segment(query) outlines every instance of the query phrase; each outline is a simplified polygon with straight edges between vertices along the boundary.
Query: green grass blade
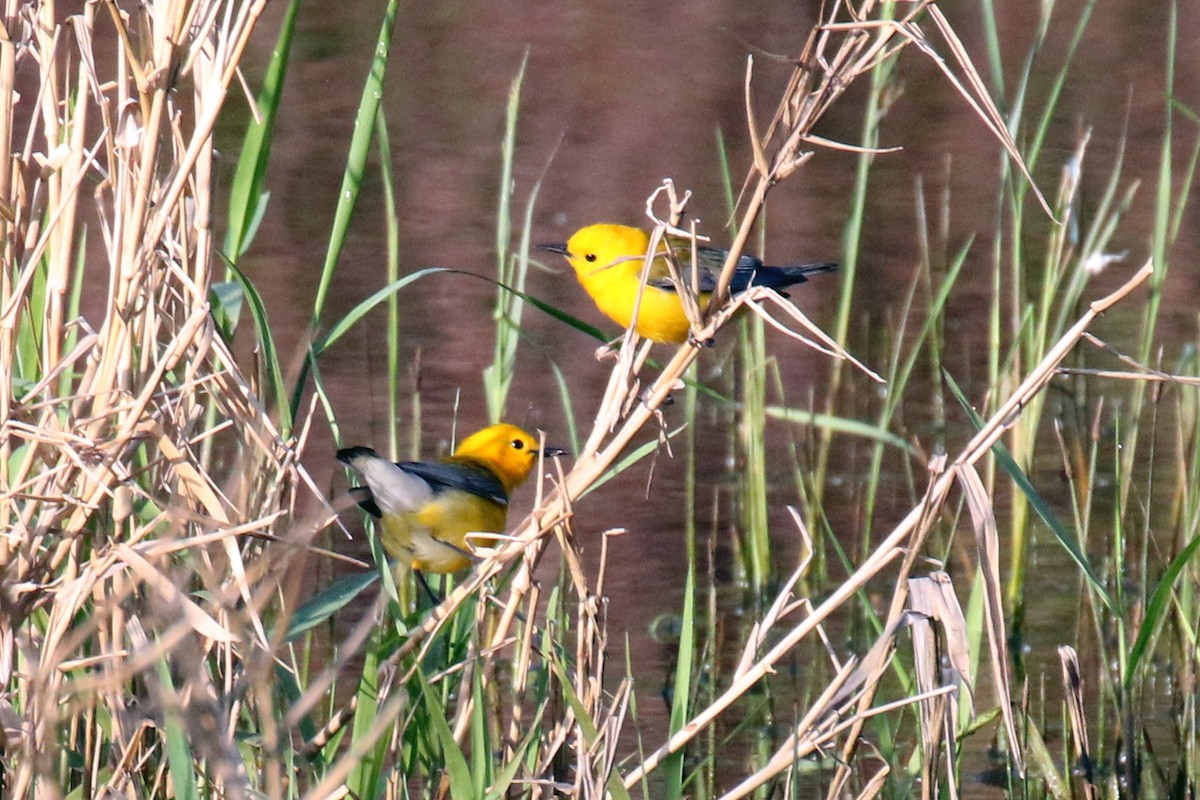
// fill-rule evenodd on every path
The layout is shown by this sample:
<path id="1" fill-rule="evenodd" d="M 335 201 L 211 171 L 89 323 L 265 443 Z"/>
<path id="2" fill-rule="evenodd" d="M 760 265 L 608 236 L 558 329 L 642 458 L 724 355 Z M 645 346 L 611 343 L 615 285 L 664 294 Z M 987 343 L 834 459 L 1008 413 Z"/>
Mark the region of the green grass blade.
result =
<path id="1" fill-rule="evenodd" d="M 385 209 L 384 214 L 387 245 L 386 280 L 389 284 L 399 280 L 399 231 L 400 225 L 390 141 L 385 116 L 381 111 L 377 120 L 379 159 Z M 399 424 L 399 399 L 401 395 L 400 378 L 400 315 L 399 298 L 393 293 L 387 299 L 386 369 L 387 373 L 386 418 L 392 422 L 388 426 L 388 454 L 391 459 L 400 459 Z"/>
<path id="2" fill-rule="evenodd" d="M 1043 496 L 1036 489 L 1025 472 L 1016 462 L 1003 442 L 997 441 L 991 449 L 999 464 L 1019 488 L 1031 505 L 1059 542 L 1083 572 L 1092 591 L 1099 597 L 1111 613 L 1119 614 L 1119 606 L 1105 588 L 1102 578 L 1096 574 L 1087 557 L 1082 551 L 1076 538 L 1058 518 Z M 977 431 L 983 427 L 983 420 L 973 409 L 960 388 L 948 371 L 943 371 L 943 375 L 953 395 L 967 414 Z"/>
<path id="3" fill-rule="evenodd" d="M 471 710 L 469 735 L 470 739 L 471 771 L 472 786 L 471 797 L 483 797 L 487 787 L 492 781 L 494 749 L 489 741 L 487 706 L 488 691 L 483 682 L 482 669 L 471 670 L 471 685 L 472 697 L 478 700 L 472 704 Z"/>
<path id="4" fill-rule="evenodd" d="M 1168 226 L 1168 236 L 1173 241 L 1178 237 L 1188 204 L 1188 199 L 1193 189 L 1198 167 L 1200 163 L 1200 138 L 1194 144 L 1190 155 L 1181 171 L 1182 175 L 1178 183 L 1178 193 L 1175 203 L 1175 210 Z M 1172 105 L 1176 112 L 1187 118 L 1195 125 L 1200 126 L 1200 117 L 1189 108 L 1172 99 Z"/>
<path id="5" fill-rule="evenodd" d="M 796 408 L 780 406 L 767 406 L 765 412 L 768 417 L 796 424 L 806 425 L 836 433 L 846 434 L 878 442 L 898 449 L 911 456 L 920 456 L 919 450 L 910 443 L 897 435 L 868 422 Z"/>
<path id="6" fill-rule="evenodd" d="M 361 190 L 362 180 L 382 102 L 384 78 L 389 57 L 392 34 L 399 4 L 398 0 L 390 0 L 385 12 L 385 18 L 377 38 L 374 57 L 360 99 L 346 165 L 331 228 L 329 242 L 318 285 L 310 324 L 314 330 L 318 327 L 356 203 Z M 298 411 L 310 368 L 319 350 L 310 350 L 294 385 L 289 404 L 290 414 L 293 419 Z"/>
<path id="7" fill-rule="evenodd" d="M 606 336 L 601 330 L 556 307 L 529 294 L 508 286 L 502 286 L 508 291 L 518 296 L 523 300 L 544 313 L 597 340 L 603 342 L 609 341 L 610 337 Z M 483 276 L 473 275 L 484 280 L 491 280 Z"/>
<path id="8" fill-rule="evenodd" d="M 683 728 L 689 717 L 689 708 L 692 690 L 691 679 L 693 674 L 695 653 L 695 574 L 693 565 L 689 564 L 684 590 L 684 604 L 681 617 L 680 636 L 677 651 L 671 706 L 669 729 L 672 736 Z M 666 798 L 683 798 L 685 749 L 681 749 L 666 758 L 662 766 L 666 779 Z"/>
<path id="9" fill-rule="evenodd" d="M 291 641 L 325 621 L 342 609 L 379 578 L 379 573 L 367 571 L 350 574 L 334 582 L 311 598 L 296 610 L 291 619 L 285 635 L 285 641 Z"/>
<path id="10" fill-rule="evenodd" d="M 325 259 L 314 303 L 312 318 L 314 325 L 319 321 L 322 315 L 333 276 L 360 191 L 378 112 L 382 101 L 384 79 L 389 57 L 393 29 L 399 6 L 398 0 L 390 0 L 376 41 L 375 54 L 361 94 L 352 137 Z"/>
<path id="11" fill-rule="evenodd" d="M 280 104 L 284 80 L 286 76 L 300 0 L 291 0 L 287 6 L 281 28 L 256 101 L 259 117 L 250 121 L 244 137 L 230 191 L 228 221 L 224 251 L 232 261 L 236 262 L 249 246 L 266 207 L 268 193 L 263 190 L 270 155 L 275 121 Z"/>
<path id="12" fill-rule="evenodd" d="M 647 456 L 655 452 L 659 445 L 658 439 L 654 438 L 640 445 L 628 453 L 602 474 L 585 489 L 580 495 L 580 499 L 591 493 Z M 669 438 L 674 438 L 684 429 L 680 427 L 665 434 Z"/>
<path id="13" fill-rule="evenodd" d="M 400 290 L 422 278 L 435 274 L 452 271 L 445 268 L 431 267 L 412 273 L 390 283 L 359 303 L 331 327 L 329 331 L 313 342 L 314 355 L 320 355 L 378 305 Z"/>
<path id="14" fill-rule="evenodd" d="M 588 708 L 582 701 L 574 690 L 572 673 L 558 658 L 554 658 L 548 663 L 558 680 L 565 700 L 574 713 L 580 732 L 589 752 L 595 745 L 601 734 Z M 614 800 L 632 800 L 624 786 L 620 774 L 614 771 L 608 780 L 607 787 Z"/>
<path id="15" fill-rule="evenodd" d="M 209 288 L 208 298 L 212 311 L 212 315 L 221 334 L 227 342 L 231 341 L 240 318 L 241 311 L 245 304 L 245 293 L 239 280 L 212 283 Z"/>
<path id="16" fill-rule="evenodd" d="M 1167 612 L 1176 583 L 1184 569 L 1200 547 L 1200 537 L 1196 537 L 1172 560 L 1164 574 L 1159 580 L 1148 604 L 1136 638 L 1130 651 L 1123 680 L 1126 690 L 1131 689 L 1140 663 L 1151 650 L 1152 640 L 1166 618 Z"/>
<path id="17" fill-rule="evenodd" d="M 1097 0 L 1089 0 L 1076 19 L 1075 28 L 1060 66 L 1052 81 L 1048 82 L 1048 94 L 1035 107 L 1028 103 L 1023 93 L 1015 108 L 1021 109 L 1033 107 L 1041 108 L 1042 112 L 1024 149 L 1026 164 L 1032 172 L 1038 161 L 1053 123 L 1061 112 L 1060 101 L 1070 73 L 1070 69 L 1091 19 Z M 1044 16 L 1043 23 L 1039 28 L 1035 42 L 1032 46 L 1027 67 L 1031 76 L 1034 58 L 1044 45 L 1048 27 L 1048 18 Z M 1017 179 L 1023 195 L 1027 185 L 1024 180 Z"/>
<path id="18" fill-rule="evenodd" d="M 163 728 L 166 752 L 172 781 L 173 797 L 177 800 L 199 800 L 200 794 L 193 765 L 193 758 L 186 726 L 181 717 L 181 710 L 174 704 L 164 704 L 163 713 Z M 176 694 L 169 667 L 164 659 L 159 659 L 156 664 L 156 672 L 164 693 Z"/>
<path id="19" fill-rule="evenodd" d="M 528 204 L 523 234 L 523 246 L 518 253 L 511 253 L 512 202 L 514 191 L 513 174 L 520 95 L 529 53 L 527 48 L 509 90 L 504 136 L 502 141 L 501 182 L 496 222 L 497 281 L 502 285 L 510 285 L 519 290 L 523 290 L 529 265 L 528 248 L 532 209 L 538 192 L 538 184 L 534 187 Z M 493 315 L 495 337 L 492 363 L 482 372 L 489 420 L 494 423 L 500 421 L 504 415 L 515 364 L 523 302 L 519 296 L 498 290 Z"/>
<path id="20" fill-rule="evenodd" d="M 373 641 L 372 646 L 366 648 L 360 680 L 356 695 L 356 705 L 351 734 L 352 750 L 356 744 L 366 738 L 375 721 L 379 706 L 378 685 L 380 665 L 377 642 Z M 382 768 L 388 737 L 382 735 L 377 742 L 366 748 L 346 779 L 346 786 L 353 797 L 368 798 L 376 797 L 382 773 Z M 379 639 L 377 634 L 373 639 Z"/>
<path id="21" fill-rule="evenodd" d="M 275 693 L 279 699 L 281 708 L 294 709 L 302 700 L 303 692 L 296 672 L 276 660 L 273 672 L 275 684 Z M 320 732 L 310 712 L 302 714 L 296 721 L 296 728 L 303 742 L 313 742 Z M 319 769 L 327 764 L 326 753 L 337 753 L 337 740 L 343 729 L 329 738 L 325 746 L 308 755 L 307 760 Z M 290 751 L 285 754 L 289 759 L 300 754 L 296 751 Z"/>
<path id="22" fill-rule="evenodd" d="M 543 700 L 526 724 L 526 734 L 513 749 L 511 759 L 498 770 L 488 792 L 483 796 L 488 800 L 499 800 L 512 796 L 511 789 L 516 776 L 532 746 L 542 734 L 548 700 Z"/>
<path id="23" fill-rule="evenodd" d="M 382 288 L 354 307 L 325 334 L 315 341 L 313 347 L 318 356 L 322 353 L 372 310 L 391 295 L 419 279 L 436 274 L 450 274 L 466 276 L 486 281 L 514 294 L 545 313 L 600 341 L 608 341 L 602 332 L 552 305 L 530 295 L 498 282 L 488 277 L 460 270 L 443 267 L 429 267 L 407 275 Z"/>
<path id="24" fill-rule="evenodd" d="M 309 356 L 306 362 L 311 365 L 311 369 L 313 389 L 313 395 L 320 404 L 326 416 L 334 442 L 342 442 L 342 436 L 333 402 L 326 387 L 321 368 L 310 348 Z"/>
<path id="25" fill-rule="evenodd" d="M 265 305 L 260 294 L 246 275 L 226 258 L 226 263 L 233 275 L 241 285 L 244 296 L 248 303 L 261 351 L 260 358 L 267 371 L 266 380 L 271 389 L 274 402 L 280 404 L 287 395 L 281 366 L 271 326 L 268 319 Z M 289 413 L 285 415 L 281 407 L 279 422 L 282 436 L 290 436 L 294 413 Z"/>
<path id="26" fill-rule="evenodd" d="M 1137 356 L 1139 363 L 1149 364 L 1156 345 L 1157 324 L 1163 295 L 1162 289 L 1169 270 L 1170 260 L 1172 221 L 1176 213 L 1172 208 L 1172 189 L 1175 164 L 1174 147 L 1174 104 L 1171 100 L 1175 93 L 1176 50 L 1178 39 L 1178 27 L 1177 5 L 1172 2 L 1169 6 L 1168 34 L 1165 49 L 1166 61 L 1164 78 L 1167 100 L 1164 104 L 1164 117 L 1155 195 L 1155 205 L 1151 241 L 1151 255 L 1154 271 L 1149 280 L 1150 293 L 1144 310 Z M 1132 475 L 1139 453 L 1140 418 L 1135 414 L 1131 419 L 1121 446 L 1121 470 L 1126 475 Z M 1135 381 L 1131 391 L 1130 408 L 1140 411 L 1144 406 L 1147 387 L 1143 381 Z M 1127 504 L 1132 484 L 1130 480 L 1123 480 L 1119 488 L 1122 508 Z"/>
<path id="27" fill-rule="evenodd" d="M 736 438 L 740 464 L 739 474 L 738 503 L 741 521 L 739 539 L 742 544 L 749 583 L 755 592 L 763 592 L 771 579 L 773 563 L 769 535 L 769 517 L 766 481 L 766 419 L 765 410 L 767 363 L 764 320 L 756 316 L 740 321 L 738 337 L 739 387 L 740 400 L 737 417 Z"/>
<path id="28" fill-rule="evenodd" d="M 438 695 L 420 670 L 416 670 L 415 676 L 422 693 L 422 697 L 426 706 L 427 718 L 439 745 L 442 766 L 449 781 L 449 796 L 456 798 L 477 797 L 471 771 L 466 758 L 455 739 L 446 717 L 448 710 L 442 703 Z"/>
<path id="29" fill-rule="evenodd" d="M 565 376 L 556 363 L 552 362 L 550 364 L 558 390 L 561 404 L 563 409 L 564 419 L 566 425 L 569 445 L 571 453 L 580 453 L 580 442 L 578 432 L 578 427 L 574 412 L 574 408 L 571 398 L 570 390 Z"/>

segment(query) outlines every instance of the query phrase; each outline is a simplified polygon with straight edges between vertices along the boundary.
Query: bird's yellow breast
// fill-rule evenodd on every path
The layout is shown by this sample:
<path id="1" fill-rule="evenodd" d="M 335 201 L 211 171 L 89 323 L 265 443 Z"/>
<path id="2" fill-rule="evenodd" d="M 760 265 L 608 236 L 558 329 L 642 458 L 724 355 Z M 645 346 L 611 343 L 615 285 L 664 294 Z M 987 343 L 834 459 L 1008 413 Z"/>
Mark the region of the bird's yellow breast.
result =
<path id="1" fill-rule="evenodd" d="M 691 327 L 677 293 L 652 286 L 643 287 L 640 279 L 641 261 L 618 264 L 590 273 L 579 274 L 579 280 L 600 311 L 623 327 L 628 328 L 633 320 L 635 307 L 637 311 L 636 331 L 641 336 L 662 343 L 681 343 L 687 339 Z M 706 298 L 703 294 L 700 298 L 702 305 Z"/>
<path id="2" fill-rule="evenodd" d="M 488 499 L 462 491 L 445 490 L 414 512 L 383 515 L 382 541 L 389 555 L 419 571 L 442 573 L 457 572 L 471 564 L 472 545 L 466 540 L 469 533 L 500 533 L 506 528 L 507 508 Z"/>

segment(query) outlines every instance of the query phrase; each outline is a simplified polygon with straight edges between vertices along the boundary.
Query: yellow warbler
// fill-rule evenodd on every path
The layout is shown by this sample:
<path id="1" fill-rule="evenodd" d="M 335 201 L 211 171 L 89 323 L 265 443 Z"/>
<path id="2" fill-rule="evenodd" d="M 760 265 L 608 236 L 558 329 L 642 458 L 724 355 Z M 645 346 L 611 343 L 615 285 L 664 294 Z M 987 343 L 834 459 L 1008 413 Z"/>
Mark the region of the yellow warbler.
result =
<path id="1" fill-rule="evenodd" d="M 541 244 L 538 248 L 565 256 L 580 282 L 601 312 L 623 327 L 629 328 L 637 308 L 636 332 L 643 337 L 662 343 L 682 343 L 688 338 L 690 326 L 669 270 L 665 251 L 653 260 L 644 290 L 641 282 L 644 260 L 650 240 L 646 232 L 637 228 L 615 224 L 595 224 L 580 229 L 564 244 Z M 766 266 L 758 258 L 743 255 L 739 260 L 729 288 L 734 294 L 753 286 L 762 286 L 778 290 L 807 281 L 808 275 L 837 270 L 836 262 L 788 266 Z M 702 308 L 717 285 L 716 273 L 721 268 L 728 251 L 701 246 L 697 251 L 699 300 Z M 689 243 L 672 243 L 685 280 L 690 280 L 692 257 Z"/>
<path id="2" fill-rule="evenodd" d="M 538 439 L 512 424 L 496 424 L 483 429 L 464 439 L 453 455 L 434 462 L 411 462 L 393 463 L 367 447 L 351 447 L 337 451 L 337 459 L 355 470 L 367 484 L 352 491 L 366 511 L 379 519 L 382 542 L 389 556 L 417 571 L 444 573 L 459 571 L 470 564 L 473 556 L 467 540 L 468 533 L 499 533 L 505 530 L 509 497 L 513 489 L 526 479 L 541 455 L 549 458 L 566 452 L 556 448 L 538 449 Z"/>

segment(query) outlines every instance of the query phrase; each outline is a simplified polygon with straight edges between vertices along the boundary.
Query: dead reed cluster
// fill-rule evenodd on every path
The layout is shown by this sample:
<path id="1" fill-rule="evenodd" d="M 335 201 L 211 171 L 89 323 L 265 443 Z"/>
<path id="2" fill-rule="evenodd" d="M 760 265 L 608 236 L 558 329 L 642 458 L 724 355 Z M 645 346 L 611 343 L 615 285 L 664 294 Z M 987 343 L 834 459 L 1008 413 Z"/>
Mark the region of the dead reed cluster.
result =
<path id="1" fill-rule="evenodd" d="M 258 612 L 277 598 L 279 577 L 261 557 L 265 538 L 296 523 L 288 515 L 300 487 L 297 443 L 284 441 L 219 334 L 208 306 L 214 268 L 213 130 L 264 2 L 158 3 L 120 6 L 111 1 L 85 4 L 7 2 L 0 41 L 0 227 L 4 262 L 0 278 L 0 419 L 0 491 L 3 497 L 3 532 L 0 536 L 0 672 L 5 796 L 49 796 L 75 785 L 86 796 L 170 791 L 158 731 L 173 720 L 186 726 L 198 760 L 232 748 L 235 685 L 270 670 L 268 627 Z"/>

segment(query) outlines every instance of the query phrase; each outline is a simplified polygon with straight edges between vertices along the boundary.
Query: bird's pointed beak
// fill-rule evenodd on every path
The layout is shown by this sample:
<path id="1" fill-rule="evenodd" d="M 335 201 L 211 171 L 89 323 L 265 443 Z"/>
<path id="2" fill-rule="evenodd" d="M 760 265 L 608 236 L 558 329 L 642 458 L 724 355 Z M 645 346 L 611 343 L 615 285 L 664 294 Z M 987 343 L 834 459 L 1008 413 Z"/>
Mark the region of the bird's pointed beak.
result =
<path id="1" fill-rule="evenodd" d="M 565 243 L 548 243 L 535 245 L 535 248 L 541 250 L 554 253 L 568 257 L 570 257 L 570 253 Z"/>
<path id="2" fill-rule="evenodd" d="M 549 458 L 570 455 L 569 451 L 563 448 L 551 447 L 546 447 L 541 451 L 544 458 Z"/>

